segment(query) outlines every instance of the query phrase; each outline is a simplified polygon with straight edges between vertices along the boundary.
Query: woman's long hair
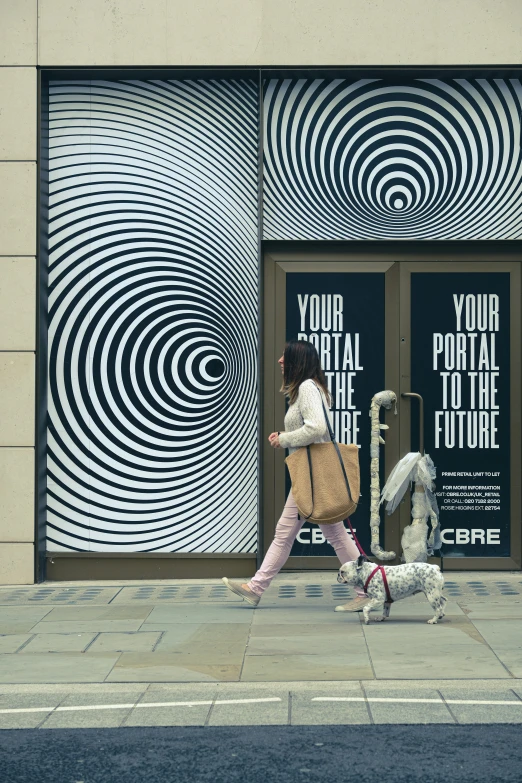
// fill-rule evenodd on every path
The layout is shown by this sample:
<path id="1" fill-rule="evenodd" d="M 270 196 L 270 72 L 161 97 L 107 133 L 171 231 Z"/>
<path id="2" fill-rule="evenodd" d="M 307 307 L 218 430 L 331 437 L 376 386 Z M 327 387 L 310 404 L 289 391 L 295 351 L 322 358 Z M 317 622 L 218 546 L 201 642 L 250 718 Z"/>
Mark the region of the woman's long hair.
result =
<path id="1" fill-rule="evenodd" d="M 323 391 L 330 407 L 331 398 L 317 351 L 314 345 L 307 341 L 291 340 L 285 345 L 284 356 L 284 371 L 281 391 L 287 395 L 290 404 L 294 404 L 297 398 L 300 384 L 309 379 L 313 379 Z"/>

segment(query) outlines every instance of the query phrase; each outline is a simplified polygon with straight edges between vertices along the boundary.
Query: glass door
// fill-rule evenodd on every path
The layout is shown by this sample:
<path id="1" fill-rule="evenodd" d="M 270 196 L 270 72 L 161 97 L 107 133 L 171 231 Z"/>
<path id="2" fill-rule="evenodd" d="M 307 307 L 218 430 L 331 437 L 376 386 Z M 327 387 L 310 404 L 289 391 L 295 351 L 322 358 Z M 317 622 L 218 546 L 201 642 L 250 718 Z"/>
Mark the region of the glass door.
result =
<path id="1" fill-rule="evenodd" d="M 486 261 L 466 258 L 461 255 L 447 261 L 402 262 L 401 267 L 401 334 L 409 335 L 402 345 L 401 366 L 402 388 L 420 393 L 425 401 L 424 443 L 437 468 L 437 490 L 445 570 L 503 570 L 520 569 L 520 263 L 491 257 Z M 418 442 L 418 418 L 412 402 L 411 417 L 401 416 L 401 443 Z M 402 509 L 401 526 L 408 522 Z"/>
<path id="2" fill-rule="evenodd" d="M 332 408 L 335 432 L 340 442 L 357 444 L 360 448 L 361 498 L 352 524 L 365 551 L 370 553 L 370 401 L 375 394 L 389 388 L 398 391 L 399 377 L 398 301 L 399 295 L 398 265 L 390 260 L 347 260 L 340 254 L 305 255 L 300 258 L 270 253 L 265 259 L 265 405 L 264 439 L 272 431 L 282 429 L 286 402 L 280 392 L 281 378 L 276 362 L 283 350 L 285 341 L 292 338 L 307 340 L 317 348 L 333 400 Z M 284 466 L 284 454 L 265 446 L 265 503 L 264 507 L 265 547 L 271 542 L 275 525 L 290 487 L 288 473 Z M 306 522 L 293 546 L 287 568 L 337 568 L 338 561 L 318 526 Z M 399 444 L 399 417 L 392 412 L 385 414 L 389 424 L 386 447 L 381 449 L 381 479 L 385 475 L 387 467 L 397 461 Z M 392 550 L 398 541 L 399 518 L 397 513 L 394 519 L 388 518 L 382 530 L 381 546 Z"/>
<path id="3" fill-rule="evenodd" d="M 397 393 L 397 411 L 381 412 L 381 421 L 389 426 L 380 449 L 380 486 L 399 460 L 409 452 L 420 450 L 419 401 L 400 396 L 411 392 L 422 395 L 424 404 L 423 449 L 431 456 L 437 469 L 436 493 L 440 511 L 444 570 L 490 570 L 519 569 L 521 552 L 520 493 L 520 261 L 480 256 L 404 253 L 270 253 L 265 256 L 263 475 L 263 504 L 262 531 L 263 553 L 272 541 L 275 526 L 290 487 L 282 451 L 275 451 L 267 445 L 267 434 L 283 427 L 285 404 L 277 361 L 288 338 L 307 339 L 317 347 L 333 399 L 334 425 L 339 441 L 360 446 L 361 500 L 352 522 L 364 550 L 370 553 L 370 403 L 374 394 L 387 388 Z M 337 569 L 337 560 L 317 525 L 305 524 L 291 551 L 287 569 Z M 410 493 L 390 517 L 381 509 L 381 547 L 397 552 L 395 564 L 400 562 L 402 532 L 411 522 Z"/>

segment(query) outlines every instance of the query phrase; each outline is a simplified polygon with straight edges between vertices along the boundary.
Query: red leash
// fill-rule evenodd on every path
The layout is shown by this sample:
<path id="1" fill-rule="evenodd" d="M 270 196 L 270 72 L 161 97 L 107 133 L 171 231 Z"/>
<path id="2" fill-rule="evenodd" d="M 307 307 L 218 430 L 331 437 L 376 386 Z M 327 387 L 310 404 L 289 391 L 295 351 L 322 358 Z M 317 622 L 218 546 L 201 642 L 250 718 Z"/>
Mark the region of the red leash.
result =
<path id="1" fill-rule="evenodd" d="M 386 595 L 386 603 L 393 603 L 390 592 L 385 571 L 383 565 L 377 565 L 366 580 L 364 587 L 364 591 L 366 594 L 368 586 L 375 574 L 380 570 L 381 574 Z M 345 521 L 348 523 L 352 536 L 359 551 L 362 556 L 367 557 L 358 540 L 352 526 L 349 517 Z"/>

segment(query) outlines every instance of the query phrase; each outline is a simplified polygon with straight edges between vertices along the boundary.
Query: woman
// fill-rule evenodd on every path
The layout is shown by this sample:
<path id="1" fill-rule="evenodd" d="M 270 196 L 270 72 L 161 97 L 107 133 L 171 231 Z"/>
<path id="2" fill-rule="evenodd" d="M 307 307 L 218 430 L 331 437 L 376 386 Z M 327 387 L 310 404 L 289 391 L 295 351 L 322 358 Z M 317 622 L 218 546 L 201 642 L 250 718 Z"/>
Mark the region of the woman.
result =
<path id="1" fill-rule="evenodd" d="M 273 448 L 288 448 L 290 453 L 309 444 L 326 442 L 330 440 L 321 400 L 330 408 L 331 400 L 316 348 L 307 341 L 292 340 L 287 343 L 283 356 L 278 360 L 283 376 L 282 392 L 288 397 L 289 407 L 285 417 L 285 432 L 273 432 L 268 439 Z M 267 553 L 260 568 L 249 582 L 242 584 L 231 581 L 224 577 L 223 581 L 230 590 L 254 606 L 258 605 L 261 596 L 287 560 L 293 543 L 304 522 L 299 518 L 297 506 L 290 491 L 282 516 L 277 524 L 274 540 Z M 355 544 L 347 532 L 342 522 L 319 526 L 337 554 L 341 564 L 357 559 L 359 553 Z M 336 611 L 361 611 L 367 601 L 362 590 L 357 590 L 357 598 L 341 607 L 337 607 Z"/>

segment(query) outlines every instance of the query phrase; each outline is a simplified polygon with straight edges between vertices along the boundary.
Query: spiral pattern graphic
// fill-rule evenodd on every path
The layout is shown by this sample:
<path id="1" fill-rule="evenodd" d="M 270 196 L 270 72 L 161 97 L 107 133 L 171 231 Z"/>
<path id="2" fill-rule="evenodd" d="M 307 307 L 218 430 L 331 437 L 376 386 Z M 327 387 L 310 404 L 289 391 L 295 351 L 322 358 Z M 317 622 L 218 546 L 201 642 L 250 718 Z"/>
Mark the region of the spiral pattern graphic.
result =
<path id="1" fill-rule="evenodd" d="M 343 79 L 269 79 L 265 84 L 264 107 L 264 238 L 281 240 L 354 239 L 456 239 L 518 239 L 522 237 L 521 86 L 519 79 L 454 79 L 450 80 L 420 79 L 400 85 L 377 79 L 363 79 L 353 82 Z"/>
<path id="2" fill-rule="evenodd" d="M 48 482 L 48 550 L 166 552 L 255 552 L 257 534 L 258 159 L 258 99 L 256 83 L 247 80 L 53 81 L 50 87 Z"/>

